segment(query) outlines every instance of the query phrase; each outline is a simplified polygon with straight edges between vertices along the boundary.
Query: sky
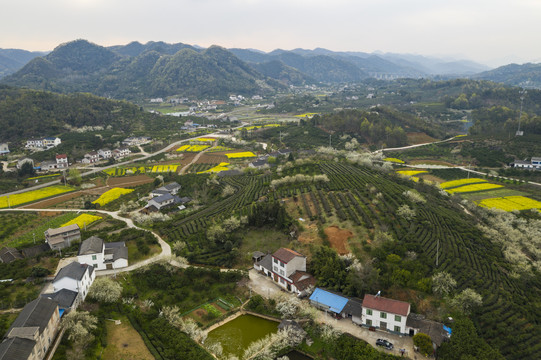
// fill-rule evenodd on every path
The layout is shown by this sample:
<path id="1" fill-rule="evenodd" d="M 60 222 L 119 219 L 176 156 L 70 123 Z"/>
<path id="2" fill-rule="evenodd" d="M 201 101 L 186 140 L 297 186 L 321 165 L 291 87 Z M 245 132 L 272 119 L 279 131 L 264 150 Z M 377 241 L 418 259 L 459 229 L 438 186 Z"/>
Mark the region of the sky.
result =
<path id="1" fill-rule="evenodd" d="M 207 47 L 214 44 L 229 48 L 253 48 L 265 51 L 300 48 L 311 49 L 318 47 L 336 51 L 388 52 L 473 60 L 493 67 L 509 63 L 541 62 L 541 0 L 152 0 L 9 0 L 0 5 L 0 48 L 13 48 L 44 51 L 52 50 L 59 44 L 77 39 L 85 39 L 104 46 L 127 44 L 132 41 L 164 41 L 170 43 L 182 43 Z"/>

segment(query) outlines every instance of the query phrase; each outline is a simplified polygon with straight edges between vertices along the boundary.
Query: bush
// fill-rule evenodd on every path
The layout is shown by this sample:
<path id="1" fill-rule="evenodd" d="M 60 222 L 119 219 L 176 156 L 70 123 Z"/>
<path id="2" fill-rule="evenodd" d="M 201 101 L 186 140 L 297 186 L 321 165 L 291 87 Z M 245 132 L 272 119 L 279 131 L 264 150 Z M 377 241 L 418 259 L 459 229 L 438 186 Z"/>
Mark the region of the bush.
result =
<path id="1" fill-rule="evenodd" d="M 420 352 L 425 356 L 428 356 L 432 354 L 434 350 L 433 347 L 432 341 L 429 335 L 423 333 L 419 333 L 415 335 L 414 334 L 413 339 L 414 345 L 418 347 Z"/>

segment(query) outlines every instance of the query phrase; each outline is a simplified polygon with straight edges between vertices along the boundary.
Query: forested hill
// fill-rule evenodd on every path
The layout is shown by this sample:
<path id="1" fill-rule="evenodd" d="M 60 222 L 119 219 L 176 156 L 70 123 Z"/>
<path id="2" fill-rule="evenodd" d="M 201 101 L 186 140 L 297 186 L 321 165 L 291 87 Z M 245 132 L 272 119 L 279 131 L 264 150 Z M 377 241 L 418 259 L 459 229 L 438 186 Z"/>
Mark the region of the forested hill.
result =
<path id="1" fill-rule="evenodd" d="M 528 87 L 529 88 L 534 88 L 541 89 L 541 63 L 533 64 L 535 63 L 528 63 L 523 65 L 513 64 L 507 65 L 488 71 L 483 72 L 474 76 L 474 78 L 503 83 L 507 85 Z"/>
<path id="2" fill-rule="evenodd" d="M 15 74 L 1 80 L 8 85 L 21 86 L 64 93 L 75 92 L 88 92 L 101 96 L 129 99 L 148 97 L 160 97 L 170 95 L 217 96 L 226 96 L 232 93 L 248 94 L 260 93 L 283 85 L 271 79 L 267 78 L 223 48 L 213 46 L 200 52 L 187 46 L 160 44 L 139 46 L 135 43 L 116 49 L 106 48 L 81 39 L 59 46 L 47 56 L 34 59 Z"/>
<path id="3" fill-rule="evenodd" d="M 39 137 L 55 135 L 73 128 L 80 128 L 84 126 L 98 126 L 128 133 L 138 129 L 143 130 L 159 116 L 157 115 L 142 111 L 139 107 L 124 101 L 113 101 L 87 94 L 60 95 L 48 92 L 13 88 L 0 85 L 0 141 L 18 142 L 33 137 Z"/>

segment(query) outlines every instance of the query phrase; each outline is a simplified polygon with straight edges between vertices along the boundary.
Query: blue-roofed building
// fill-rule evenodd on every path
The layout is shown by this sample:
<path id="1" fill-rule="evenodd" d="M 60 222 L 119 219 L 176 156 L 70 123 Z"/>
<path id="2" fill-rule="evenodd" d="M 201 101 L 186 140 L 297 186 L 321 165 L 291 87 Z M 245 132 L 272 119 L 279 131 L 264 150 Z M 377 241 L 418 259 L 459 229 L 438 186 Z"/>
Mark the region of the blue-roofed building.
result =
<path id="1" fill-rule="evenodd" d="M 354 323 L 361 324 L 362 305 L 360 301 L 352 299 L 324 290 L 320 288 L 316 288 L 309 299 L 312 305 L 327 312 L 329 312 L 335 317 L 339 316 L 345 318 L 351 318 Z"/>

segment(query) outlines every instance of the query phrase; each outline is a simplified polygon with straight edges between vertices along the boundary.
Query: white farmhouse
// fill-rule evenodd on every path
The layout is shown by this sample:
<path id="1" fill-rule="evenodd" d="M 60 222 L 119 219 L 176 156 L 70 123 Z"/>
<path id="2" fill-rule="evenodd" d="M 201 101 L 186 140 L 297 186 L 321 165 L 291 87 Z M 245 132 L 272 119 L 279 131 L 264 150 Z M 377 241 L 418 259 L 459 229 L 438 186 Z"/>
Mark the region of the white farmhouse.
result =
<path id="1" fill-rule="evenodd" d="M 81 243 L 78 255 L 78 261 L 84 264 L 88 264 L 92 266 L 97 270 L 113 269 L 122 268 L 128 266 L 128 250 L 124 242 L 117 242 L 105 243 L 100 237 L 92 236 Z"/>
<path id="2" fill-rule="evenodd" d="M 104 149 L 99 149 L 98 152 L 99 157 L 103 158 L 104 159 L 108 159 L 112 157 L 112 151 L 110 149 L 106 148 Z"/>
<path id="3" fill-rule="evenodd" d="M 285 248 L 280 248 L 271 255 L 269 254 L 262 258 L 254 264 L 254 268 L 259 271 L 272 278 L 275 282 L 286 290 L 300 294 L 304 293 L 307 289 L 315 284 L 315 280 L 312 275 L 306 272 L 306 257 L 298 252 Z"/>
<path id="4" fill-rule="evenodd" d="M 88 292 L 88 291 L 94 280 L 96 275 L 93 266 L 86 264 L 82 264 L 78 262 L 73 262 L 62 268 L 55 277 L 53 281 L 53 286 L 55 292 L 65 289 L 77 292 L 79 298 L 76 302 L 78 303 L 84 301 Z"/>
<path id="5" fill-rule="evenodd" d="M 384 298 L 378 295 L 373 295 L 365 294 L 362 304 L 362 323 L 366 326 L 399 334 L 407 334 L 406 327 L 406 323 L 410 310 L 410 303 L 392 299 Z"/>

